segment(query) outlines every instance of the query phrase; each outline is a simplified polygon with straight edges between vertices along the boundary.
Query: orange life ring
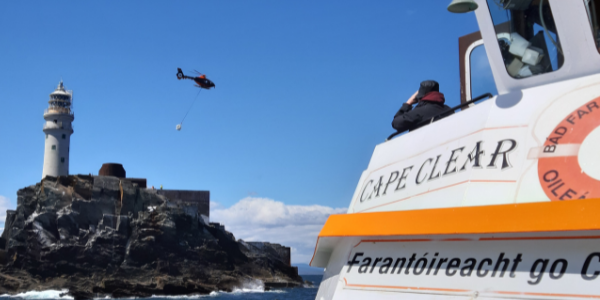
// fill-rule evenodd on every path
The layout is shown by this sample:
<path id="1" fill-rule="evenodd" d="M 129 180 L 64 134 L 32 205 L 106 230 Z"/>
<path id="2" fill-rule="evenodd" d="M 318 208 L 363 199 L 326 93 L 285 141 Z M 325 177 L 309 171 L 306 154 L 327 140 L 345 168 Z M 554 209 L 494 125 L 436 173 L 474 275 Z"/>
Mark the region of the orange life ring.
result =
<path id="1" fill-rule="evenodd" d="M 543 156 L 538 159 L 538 174 L 539 180 L 546 195 L 553 201 L 592 198 L 600 198 L 600 181 L 593 178 L 584 172 L 579 164 L 577 152 L 568 154 L 562 153 L 560 155 L 558 149 L 568 147 L 575 150 L 593 130 L 600 126 L 600 97 L 586 103 L 571 113 L 557 125 L 545 141 L 543 149 L 543 153 L 549 156 Z"/>

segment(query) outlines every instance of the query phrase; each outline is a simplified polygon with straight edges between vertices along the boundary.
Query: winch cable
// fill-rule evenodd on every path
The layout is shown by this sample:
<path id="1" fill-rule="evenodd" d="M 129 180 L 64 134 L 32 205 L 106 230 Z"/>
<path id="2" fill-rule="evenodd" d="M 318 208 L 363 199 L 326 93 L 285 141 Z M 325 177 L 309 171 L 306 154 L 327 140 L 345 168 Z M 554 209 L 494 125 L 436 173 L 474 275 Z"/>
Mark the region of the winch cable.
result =
<path id="1" fill-rule="evenodd" d="M 200 88 L 199 90 L 191 105 L 184 116 L 181 122 L 180 123 L 181 126 L 183 122 L 184 121 L 188 114 L 191 110 L 192 109 L 195 102 L 201 90 Z"/>

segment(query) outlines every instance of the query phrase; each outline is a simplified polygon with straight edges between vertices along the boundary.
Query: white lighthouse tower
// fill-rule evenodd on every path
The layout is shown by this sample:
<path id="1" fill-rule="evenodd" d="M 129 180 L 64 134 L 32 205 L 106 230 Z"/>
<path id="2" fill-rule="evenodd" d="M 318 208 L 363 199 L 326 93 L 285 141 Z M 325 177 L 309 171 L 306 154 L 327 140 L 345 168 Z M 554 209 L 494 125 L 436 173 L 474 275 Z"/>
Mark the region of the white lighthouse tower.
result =
<path id="1" fill-rule="evenodd" d="M 49 175 L 55 177 L 69 174 L 70 135 L 74 132 L 71 124 L 74 119 L 74 115 L 72 109 L 72 91 L 65 90 L 62 79 L 56 90 L 50 94 L 49 107 L 44 113 L 44 118 L 46 122 L 43 128 L 45 135 L 45 142 L 44 161 L 42 179 Z"/>

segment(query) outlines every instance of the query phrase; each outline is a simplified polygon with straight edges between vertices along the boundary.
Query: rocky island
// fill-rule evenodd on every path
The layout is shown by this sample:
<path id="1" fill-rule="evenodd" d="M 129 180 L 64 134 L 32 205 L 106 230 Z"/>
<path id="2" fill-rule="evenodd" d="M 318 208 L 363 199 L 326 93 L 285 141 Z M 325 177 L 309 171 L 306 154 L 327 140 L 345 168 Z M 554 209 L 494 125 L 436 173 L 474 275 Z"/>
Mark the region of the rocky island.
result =
<path id="1" fill-rule="evenodd" d="M 302 279 L 289 260 L 289 248 L 264 242 L 254 243 L 238 240 L 220 224 L 212 223 L 185 204 L 172 201 L 157 190 L 140 187 L 135 181 L 111 176 L 46 176 L 40 183 L 18 190 L 17 210 L 8 212 L 4 231 L 0 239 L 0 294 L 13 294 L 30 290 L 68 289 L 68 293 L 77 299 L 88 299 L 98 297 L 147 297 L 153 295 L 174 295 L 207 294 L 213 291 L 229 291 L 258 282 L 267 289 L 275 287 L 296 287 L 302 285 Z"/>

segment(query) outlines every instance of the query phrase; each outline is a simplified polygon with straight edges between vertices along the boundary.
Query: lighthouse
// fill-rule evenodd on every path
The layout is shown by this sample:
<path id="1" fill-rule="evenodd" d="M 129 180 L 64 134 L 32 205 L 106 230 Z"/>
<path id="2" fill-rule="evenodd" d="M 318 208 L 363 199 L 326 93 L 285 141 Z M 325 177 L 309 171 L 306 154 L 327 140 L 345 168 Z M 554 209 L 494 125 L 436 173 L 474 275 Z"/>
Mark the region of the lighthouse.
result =
<path id="1" fill-rule="evenodd" d="M 44 162 L 43 168 L 42 179 L 48 176 L 54 176 L 69 175 L 69 165 L 70 137 L 73 132 L 72 122 L 75 118 L 72 109 L 72 91 L 65 90 L 62 79 L 55 91 L 50 94 L 49 105 L 44 114 L 45 123 L 43 129 L 45 136 Z"/>

